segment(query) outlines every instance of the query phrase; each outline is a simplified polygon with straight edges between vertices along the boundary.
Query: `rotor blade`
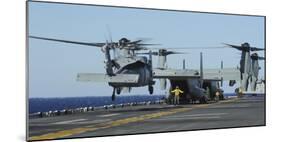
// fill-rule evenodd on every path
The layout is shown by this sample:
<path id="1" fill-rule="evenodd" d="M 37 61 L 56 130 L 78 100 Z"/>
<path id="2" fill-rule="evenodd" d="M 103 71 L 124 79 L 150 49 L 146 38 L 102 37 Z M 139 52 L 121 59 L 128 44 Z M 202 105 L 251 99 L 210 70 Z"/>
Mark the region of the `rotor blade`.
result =
<path id="1" fill-rule="evenodd" d="M 184 50 L 199 49 L 216 49 L 227 48 L 222 46 L 221 47 L 217 46 L 211 46 L 209 47 L 181 47 L 167 48 L 161 47 L 163 48 L 156 48 L 152 47 L 154 48 L 150 48 L 148 49 L 155 50 L 163 49 L 172 50 Z"/>
<path id="2" fill-rule="evenodd" d="M 146 50 L 150 49 L 145 47 L 139 46 L 126 46 L 122 47 L 123 49 L 134 50 Z"/>
<path id="3" fill-rule="evenodd" d="M 110 45 L 109 43 L 111 49 L 113 49 L 113 56 L 115 59 L 117 55 L 115 46 L 116 44 L 115 45 L 112 39 L 112 33 L 110 28 L 109 25 L 106 25 L 108 34 L 109 34 L 110 41 Z"/>
<path id="4" fill-rule="evenodd" d="M 110 42 L 112 43 L 113 42 L 112 39 L 112 34 L 109 26 L 107 24 L 106 26 L 107 30 Z"/>
<path id="5" fill-rule="evenodd" d="M 265 60 L 265 57 L 258 57 L 258 60 Z"/>
<path id="6" fill-rule="evenodd" d="M 138 38 L 133 41 L 129 43 L 135 44 L 143 42 L 146 42 L 153 39 L 151 38 Z"/>
<path id="7" fill-rule="evenodd" d="M 142 40 L 138 40 L 130 42 L 132 44 L 136 44 L 140 42 L 142 42 Z"/>
<path id="8" fill-rule="evenodd" d="M 130 50 L 148 50 L 148 48 L 144 47 L 137 47 L 133 49 Z"/>
<path id="9" fill-rule="evenodd" d="M 138 54 L 148 55 L 151 53 L 148 52 L 144 53 L 135 53 Z M 158 55 L 158 52 L 151 52 L 152 55 L 156 55 L 154 56 Z"/>
<path id="10" fill-rule="evenodd" d="M 211 46 L 207 47 L 180 47 L 176 48 L 178 47 L 172 48 L 169 49 L 184 49 L 188 50 L 193 49 L 215 49 L 226 48 L 223 46 L 219 47 L 221 46 Z"/>
<path id="11" fill-rule="evenodd" d="M 176 54 L 188 54 L 190 53 L 184 52 L 179 52 L 171 51 L 167 51 L 163 54 L 167 55 Z M 151 54 L 155 56 L 159 55 L 159 53 L 157 52 L 152 52 Z M 145 53 L 136 53 L 139 54 L 144 54 L 149 55 L 149 53 L 147 52 Z"/>
<path id="12" fill-rule="evenodd" d="M 239 50 L 243 50 L 244 49 L 240 46 L 230 44 L 222 43 L 223 44 L 227 46 L 228 47 L 234 48 Z"/>
<path id="13" fill-rule="evenodd" d="M 136 44 L 139 46 L 153 46 L 162 45 L 160 44 L 151 44 L 141 43 Z"/>
<path id="14" fill-rule="evenodd" d="M 167 55 L 174 54 L 190 54 L 186 52 L 181 52 L 171 51 L 167 51 L 166 53 Z"/>
<path id="15" fill-rule="evenodd" d="M 151 41 L 153 39 L 151 38 L 144 37 L 140 37 L 135 39 L 136 41 L 141 40 L 143 42 Z"/>
<path id="16" fill-rule="evenodd" d="M 251 47 L 250 50 L 253 51 L 261 51 L 266 49 L 262 48 Z"/>
<path id="17" fill-rule="evenodd" d="M 243 47 L 241 46 L 233 45 L 224 43 L 222 44 L 229 46 L 227 47 L 231 47 L 239 50 L 243 50 Z M 259 51 L 266 50 L 264 48 L 250 47 L 250 50 L 253 51 Z"/>
<path id="18" fill-rule="evenodd" d="M 60 39 L 48 38 L 44 37 L 32 36 L 28 36 L 31 38 L 45 40 L 59 42 L 67 43 L 76 44 L 90 46 L 101 47 L 105 45 L 105 43 L 94 43 L 82 42 L 76 41 L 64 40 Z"/>

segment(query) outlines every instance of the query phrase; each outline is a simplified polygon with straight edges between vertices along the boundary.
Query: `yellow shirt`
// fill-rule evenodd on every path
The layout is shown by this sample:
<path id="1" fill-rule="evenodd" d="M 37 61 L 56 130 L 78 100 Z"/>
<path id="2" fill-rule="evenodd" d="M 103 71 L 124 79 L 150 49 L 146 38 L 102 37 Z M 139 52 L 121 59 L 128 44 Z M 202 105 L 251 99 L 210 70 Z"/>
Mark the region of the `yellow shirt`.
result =
<path id="1" fill-rule="evenodd" d="M 184 92 L 183 91 L 179 89 L 174 89 L 174 90 L 170 92 L 175 93 L 175 96 L 181 95 L 179 94 Z"/>
<path id="2" fill-rule="evenodd" d="M 242 93 L 242 89 L 240 87 L 239 89 L 239 93 Z"/>

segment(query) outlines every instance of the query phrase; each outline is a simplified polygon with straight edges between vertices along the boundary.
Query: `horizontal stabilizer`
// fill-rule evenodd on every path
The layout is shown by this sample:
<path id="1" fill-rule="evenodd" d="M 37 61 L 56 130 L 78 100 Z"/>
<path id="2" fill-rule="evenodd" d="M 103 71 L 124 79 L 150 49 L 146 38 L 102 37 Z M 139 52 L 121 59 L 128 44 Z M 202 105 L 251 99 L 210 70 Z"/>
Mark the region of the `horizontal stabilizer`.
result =
<path id="1" fill-rule="evenodd" d="M 240 80 L 240 70 L 236 68 L 225 68 L 221 69 L 204 69 L 204 80 L 221 80 L 222 77 L 223 79 L 224 80 Z"/>
<path id="2" fill-rule="evenodd" d="M 193 78 L 199 78 L 200 76 L 198 72 L 193 70 L 184 70 L 168 69 L 154 69 L 153 72 L 153 78 L 161 78 L 165 79 L 163 78 L 170 79 L 176 79 Z"/>
<path id="3" fill-rule="evenodd" d="M 78 73 L 77 77 L 77 81 L 88 82 L 101 82 L 118 83 L 136 83 L 138 82 L 139 76 L 138 74 L 117 74 L 113 76 L 109 76 L 105 74 L 99 73 Z"/>

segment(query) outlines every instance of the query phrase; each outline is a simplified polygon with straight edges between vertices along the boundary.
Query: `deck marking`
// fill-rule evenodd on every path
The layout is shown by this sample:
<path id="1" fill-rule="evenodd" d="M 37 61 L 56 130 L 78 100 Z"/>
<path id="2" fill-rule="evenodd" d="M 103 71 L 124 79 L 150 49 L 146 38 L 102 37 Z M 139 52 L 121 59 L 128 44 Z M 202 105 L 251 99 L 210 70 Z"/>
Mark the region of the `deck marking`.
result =
<path id="1" fill-rule="evenodd" d="M 76 128 L 68 130 L 64 130 L 56 132 L 44 134 L 43 135 L 35 136 L 31 137 L 30 140 L 41 140 L 54 139 L 61 138 L 69 136 L 83 133 L 100 129 L 104 129 L 106 128 L 118 126 L 130 123 L 137 122 L 145 120 L 159 117 L 185 111 L 190 110 L 192 109 L 190 108 L 177 108 L 168 111 L 164 111 L 150 114 L 147 114 L 139 116 L 122 119 L 117 120 L 90 126 L 80 128 Z"/>
<path id="2" fill-rule="evenodd" d="M 74 120 L 62 121 L 53 123 L 51 124 L 59 125 L 64 124 L 68 124 L 76 122 L 79 122 L 87 120 L 88 119 L 78 119 Z"/>
<path id="3" fill-rule="evenodd" d="M 239 98 L 233 98 L 235 99 L 224 100 L 217 103 L 220 104 L 225 103 L 232 102 L 239 100 Z"/>
<path id="4" fill-rule="evenodd" d="M 85 121 L 74 123 L 77 124 L 88 124 L 93 123 L 91 124 L 96 123 L 102 123 L 107 121 L 111 121 L 113 119 L 96 119 L 98 120 Z"/>
<path id="5" fill-rule="evenodd" d="M 99 117 L 109 117 L 113 116 L 120 115 L 119 113 L 115 113 L 111 114 L 108 114 L 96 116 Z"/>
<path id="6" fill-rule="evenodd" d="M 181 119 L 188 120 L 194 120 L 205 119 L 209 119 L 207 120 L 212 119 L 218 119 L 222 117 L 218 116 L 197 116 L 195 117 L 189 117 L 185 118 L 183 117 L 179 117 L 165 118 L 160 118 L 153 120 L 149 120 L 152 121 L 159 121 L 174 120 L 183 120 Z"/>
<path id="7" fill-rule="evenodd" d="M 156 118 L 160 117 L 177 113 L 187 111 L 189 111 L 196 108 L 200 108 L 212 105 L 214 104 L 199 104 L 201 105 L 197 105 L 191 108 L 179 108 L 171 109 L 167 111 L 163 111 L 155 113 L 148 114 L 132 117 L 116 120 L 99 124 L 95 125 L 88 126 L 84 127 L 65 130 L 49 133 L 37 136 L 30 137 L 29 141 L 30 140 L 46 140 L 62 138 L 66 137 L 83 133 L 93 131 L 100 129 L 103 129 L 118 126 L 127 124 L 135 122 L 138 122 L 154 118 Z M 236 99 L 231 99 L 223 102 L 230 102 L 238 100 Z"/>
<path id="8" fill-rule="evenodd" d="M 195 114 L 185 115 L 175 116 L 171 116 L 163 117 L 155 119 L 156 120 L 155 121 L 162 120 L 162 121 L 167 120 L 179 120 L 183 119 L 187 120 L 202 119 L 216 119 L 221 118 L 221 115 L 225 115 L 229 113 L 201 113 L 199 114 Z M 155 120 L 151 120 L 152 121 L 154 121 Z"/>
<path id="9" fill-rule="evenodd" d="M 182 115 L 179 117 L 196 117 L 207 116 L 211 116 L 222 115 L 229 114 L 227 113 L 198 113 L 196 114 Z M 169 116 L 167 117 L 172 118 L 177 117 L 178 119 L 178 116 Z"/>

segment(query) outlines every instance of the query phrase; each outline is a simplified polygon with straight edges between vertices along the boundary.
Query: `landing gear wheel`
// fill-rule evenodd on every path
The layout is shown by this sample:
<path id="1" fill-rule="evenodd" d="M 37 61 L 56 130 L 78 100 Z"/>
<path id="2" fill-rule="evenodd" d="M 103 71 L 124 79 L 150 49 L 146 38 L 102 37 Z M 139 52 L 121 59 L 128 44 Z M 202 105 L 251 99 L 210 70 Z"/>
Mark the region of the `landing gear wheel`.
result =
<path id="1" fill-rule="evenodd" d="M 150 94 L 153 94 L 153 86 L 149 86 L 148 89 Z"/>
<path id="2" fill-rule="evenodd" d="M 200 104 L 206 104 L 208 101 L 206 96 L 202 96 L 199 100 Z"/>
<path id="3" fill-rule="evenodd" d="M 117 88 L 116 93 L 117 91 L 118 96 L 121 92 L 121 88 Z"/>

